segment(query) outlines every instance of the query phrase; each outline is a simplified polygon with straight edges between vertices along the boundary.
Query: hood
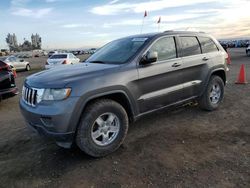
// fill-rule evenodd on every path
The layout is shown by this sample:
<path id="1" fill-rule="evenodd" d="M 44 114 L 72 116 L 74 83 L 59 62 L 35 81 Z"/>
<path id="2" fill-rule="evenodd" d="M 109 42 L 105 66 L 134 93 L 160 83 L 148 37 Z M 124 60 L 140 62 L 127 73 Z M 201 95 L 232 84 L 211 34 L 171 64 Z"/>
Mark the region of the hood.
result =
<path id="1" fill-rule="evenodd" d="M 100 75 L 105 73 L 107 71 L 102 71 L 105 70 L 110 70 L 119 67 L 119 65 L 105 64 L 84 63 L 80 63 L 78 64 L 63 66 L 61 66 L 40 72 L 39 72 L 28 77 L 27 76 L 26 82 L 29 86 L 37 88 L 61 88 L 65 86 L 67 84 L 71 82 L 88 78 L 88 77 Z"/>

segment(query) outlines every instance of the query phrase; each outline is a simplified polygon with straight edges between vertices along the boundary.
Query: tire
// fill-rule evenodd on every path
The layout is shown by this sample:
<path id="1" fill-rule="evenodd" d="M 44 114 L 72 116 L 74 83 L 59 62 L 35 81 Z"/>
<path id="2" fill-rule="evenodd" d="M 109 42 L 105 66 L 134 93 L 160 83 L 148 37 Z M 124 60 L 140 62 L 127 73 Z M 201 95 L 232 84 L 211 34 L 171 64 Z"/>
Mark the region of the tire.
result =
<path id="1" fill-rule="evenodd" d="M 215 110 L 218 108 L 224 97 L 224 83 L 221 77 L 217 76 L 214 75 L 213 77 L 212 75 L 207 86 L 203 94 L 198 101 L 200 108 L 204 110 L 211 111 Z"/>
<path id="2" fill-rule="evenodd" d="M 250 50 L 247 51 L 247 56 L 250 56 Z"/>
<path id="3" fill-rule="evenodd" d="M 30 71 L 31 69 L 30 65 L 28 63 L 26 66 L 26 71 Z"/>
<path id="4" fill-rule="evenodd" d="M 118 103 L 112 100 L 106 99 L 101 99 L 103 100 L 98 100 L 91 104 L 87 106 L 86 110 L 83 112 L 82 117 L 79 124 L 76 135 L 76 143 L 80 149 L 90 156 L 95 157 L 103 157 L 113 152 L 118 149 L 123 142 L 127 133 L 129 124 L 128 117 L 126 112 L 124 108 Z M 111 124 L 108 122 L 112 122 Z"/>

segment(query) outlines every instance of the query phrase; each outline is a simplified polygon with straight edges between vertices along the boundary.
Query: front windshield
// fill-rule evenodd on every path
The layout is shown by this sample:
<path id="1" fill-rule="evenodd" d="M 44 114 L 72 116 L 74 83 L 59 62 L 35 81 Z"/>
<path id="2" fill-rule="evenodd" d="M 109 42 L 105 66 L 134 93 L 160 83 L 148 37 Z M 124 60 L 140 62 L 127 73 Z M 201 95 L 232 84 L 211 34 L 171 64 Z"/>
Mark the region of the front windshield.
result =
<path id="1" fill-rule="evenodd" d="M 62 59 L 67 58 L 67 54 L 56 54 L 58 55 L 53 55 L 48 59 Z"/>
<path id="2" fill-rule="evenodd" d="M 116 40 L 107 44 L 100 49 L 96 51 L 93 55 L 86 60 L 87 62 L 91 63 L 95 63 L 114 64 L 122 64 L 129 60 L 132 56 L 136 54 L 140 47 L 142 47 L 145 42 L 148 38 L 124 38 L 122 39 Z"/>

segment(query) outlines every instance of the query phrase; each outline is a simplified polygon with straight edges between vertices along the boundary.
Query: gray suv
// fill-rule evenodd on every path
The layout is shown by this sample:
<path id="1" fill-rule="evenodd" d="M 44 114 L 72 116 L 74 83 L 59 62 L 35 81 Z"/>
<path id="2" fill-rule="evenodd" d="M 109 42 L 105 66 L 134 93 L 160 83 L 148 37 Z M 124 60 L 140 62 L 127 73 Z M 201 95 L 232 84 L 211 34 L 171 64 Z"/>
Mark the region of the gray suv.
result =
<path id="1" fill-rule="evenodd" d="M 20 105 L 21 111 L 29 126 L 41 134 L 53 137 L 58 145 L 68 149 L 75 142 L 80 149 L 89 155 L 96 157 L 101 157 L 115 151 L 123 142 L 128 130 L 129 123 L 147 114 L 167 107 L 179 105 L 193 100 L 198 101 L 201 108 L 209 111 L 217 109 L 223 99 L 227 68 L 227 54 L 218 42 L 212 37 L 204 33 L 167 31 L 162 33 L 146 34 L 127 37 L 110 42 L 101 48 L 83 63 L 44 71 L 27 77 L 24 83 Z"/>

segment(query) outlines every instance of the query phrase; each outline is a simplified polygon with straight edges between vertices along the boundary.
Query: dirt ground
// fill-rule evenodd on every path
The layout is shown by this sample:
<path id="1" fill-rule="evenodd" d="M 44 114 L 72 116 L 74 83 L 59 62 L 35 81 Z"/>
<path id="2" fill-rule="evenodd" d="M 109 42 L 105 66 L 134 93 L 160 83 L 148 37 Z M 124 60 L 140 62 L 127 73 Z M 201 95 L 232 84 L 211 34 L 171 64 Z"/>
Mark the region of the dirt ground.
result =
<path id="1" fill-rule="evenodd" d="M 29 131 L 20 113 L 18 103 L 20 95 L 0 103 L 0 187 L 63 187 L 67 188 L 74 187 L 182 187 L 250 187 L 250 85 L 238 85 L 234 84 L 241 65 L 245 63 L 248 81 L 250 81 L 250 57 L 246 57 L 244 49 L 230 49 L 232 63 L 225 92 L 225 99 L 218 111 L 210 112 L 201 111 L 197 106 L 188 106 L 149 115 L 131 125 L 124 143 L 118 151 L 104 158 L 96 159 L 87 156 L 76 148 L 67 150 L 56 146 L 53 141 L 45 140 Z M 35 58 L 30 60 L 33 70 L 32 72 L 18 72 L 17 84 L 20 90 L 26 76 L 40 70 L 44 65 L 46 58 Z"/>

